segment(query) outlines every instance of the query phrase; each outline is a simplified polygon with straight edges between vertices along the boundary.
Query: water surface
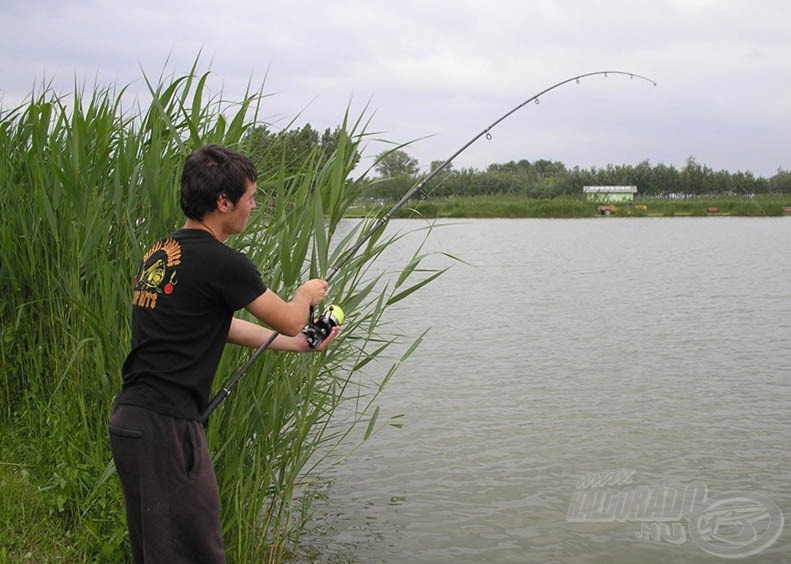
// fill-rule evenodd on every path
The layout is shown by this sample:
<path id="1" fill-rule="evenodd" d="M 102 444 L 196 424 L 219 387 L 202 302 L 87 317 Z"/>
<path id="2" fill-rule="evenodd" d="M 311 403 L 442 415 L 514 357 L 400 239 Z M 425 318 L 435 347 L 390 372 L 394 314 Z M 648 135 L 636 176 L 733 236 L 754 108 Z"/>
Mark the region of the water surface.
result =
<path id="1" fill-rule="evenodd" d="M 579 220 L 462 220 L 442 223 L 428 238 L 427 250 L 448 253 L 465 260 L 390 314 L 396 325 L 413 335 L 432 327 L 423 345 L 393 378 L 380 398 L 381 417 L 400 415 L 404 428 L 386 427 L 328 474 L 332 482 L 326 500 L 318 502 L 306 541 L 318 562 L 607 562 L 721 562 L 690 539 L 688 521 L 680 520 L 687 538 L 679 543 L 641 537 L 638 521 L 571 522 L 566 518 L 581 475 L 632 470 L 632 487 L 703 482 L 710 498 L 724 492 L 747 491 L 765 495 L 791 520 L 791 221 L 787 218 L 598 218 Z M 791 524 L 770 547 L 745 561 L 791 562 Z M 380 267 L 394 267 L 420 238 L 408 236 Z M 387 229 L 404 232 L 424 224 L 414 220 L 396 220 Z M 428 261 L 438 267 L 452 262 L 438 254 Z"/>

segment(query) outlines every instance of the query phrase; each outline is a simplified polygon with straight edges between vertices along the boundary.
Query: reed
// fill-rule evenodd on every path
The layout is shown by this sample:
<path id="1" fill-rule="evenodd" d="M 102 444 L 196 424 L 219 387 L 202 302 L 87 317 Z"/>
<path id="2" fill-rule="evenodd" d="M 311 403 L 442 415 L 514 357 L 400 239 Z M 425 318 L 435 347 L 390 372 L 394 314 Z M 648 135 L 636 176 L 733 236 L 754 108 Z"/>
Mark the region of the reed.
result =
<path id="1" fill-rule="evenodd" d="M 131 278 L 142 253 L 152 241 L 176 228 L 183 221 L 176 196 L 183 157 L 200 144 L 215 142 L 245 150 L 248 131 L 257 123 L 262 93 L 248 91 L 239 102 L 229 103 L 207 91 L 208 73 L 198 73 L 198 60 L 186 75 L 147 82 L 151 101 L 124 109 L 125 89 L 77 87 L 67 96 L 44 86 L 18 108 L 0 109 L 0 148 L 5 156 L 0 171 L 0 249 L 0 290 L 5 296 L 0 307 L 0 345 L 3 448 L 0 464 L 25 467 L 25 479 L 0 480 L 0 489 L 25 484 L 39 501 L 35 514 L 62 538 L 56 544 L 37 537 L 38 526 L 0 539 L 3 559 L 14 560 L 29 554 L 33 561 L 120 561 L 128 558 L 121 494 L 111 464 L 106 428 L 113 396 L 120 386 L 120 368 L 128 347 Z M 440 274 L 415 268 L 423 257 L 417 252 L 396 275 L 372 270 L 372 262 L 398 238 L 378 235 L 334 279 L 328 300 L 341 305 L 348 314 L 343 334 L 328 354 L 299 356 L 267 352 L 210 420 L 209 435 L 220 484 L 225 538 L 230 562 L 277 561 L 296 546 L 308 496 L 299 497 L 321 460 L 358 425 L 376 423 L 375 397 L 403 359 L 388 360 L 389 369 L 373 369 L 403 337 L 386 331 L 384 312 Z M 349 180 L 368 126 L 362 117 L 353 120 L 347 113 L 342 118 L 339 143 L 333 154 L 311 154 L 297 173 L 285 168 L 262 171 L 259 185 L 266 190 L 267 201 L 252 218 L 247 233 L 228 243 L 245 251 L 260 268 L 268 285 L 287 298 L 301 281 L 326 271 L 374 220 L 340 221 L 360 194 L 362 183 Z M 230 346 L 221 362 L 217 385 L 250 353 Z M 9 522 L 25 513 L 25 507 L 9 506 L 2 515 Z"/>

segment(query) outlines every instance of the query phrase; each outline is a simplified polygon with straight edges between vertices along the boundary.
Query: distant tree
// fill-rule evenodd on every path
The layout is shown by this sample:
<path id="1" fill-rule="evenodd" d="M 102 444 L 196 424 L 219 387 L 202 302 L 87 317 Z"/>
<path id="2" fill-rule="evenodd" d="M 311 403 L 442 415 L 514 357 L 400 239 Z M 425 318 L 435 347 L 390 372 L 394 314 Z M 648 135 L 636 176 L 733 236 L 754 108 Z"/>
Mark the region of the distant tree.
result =
<path id="1" fill-rule="evenodd" d="M 265 125 L 256 127 L 250 130 L 247 141 L 249 157 L 256 163 L 260 176 L 278 175 L 282 166 L 287 175 L 297 173 L 304 166 L 312 152 L 317 150 L 319 143 L 318 133 L 308 124 L 301 128 L 277 132 L 273 132 Z"/>
<path id="2" fill-rule="evenodd" d="M 419 171 L 418 161 L 402 150 L 393 150 L 384 152 L 378 155 L 375 167 L 376 170 L 382 178 L 395 178 L 403 176 L 414 177 Z"/>
<path id="3" fill-rule="evenodd" d="M 560 177 L 566 174 L 566 168 L 564 164 L 558 161 L 550 161 L 545 159 L 541 159 L 533 162 L 530 166 L 530 170 L 532 174 L 539 178 L 556 177 Z M 521 163 L 527 161 L 519 161 Z"/>
<path id="4" fill-rule="evenodd" d="M 365 195 L 374 198 L 381 198 L 389 200 L 396 200 L 400 198 L 414 185 L 414 181 L 410 177 L 402 175 L 397 177 L 389 178 L 376 178 L 369 182 Z"/>
<path id="5" fill-rule="evenodd" d="M 776 174 L 769 179 L 767 189 L 774 193 L 778 193 L 791 194 L 791 171 L 789 171 L 779 168 Z"/>
<path id="6" fill-rule="evenodd" d="M 700 165 L 691 155 L 687 160 L 685 166 L 681 171 L 681 179 L 682 189 L 685 193 L 690 194 L 699 195 L 705 193 L 707 182 L 707 177 L 711 171 L 706 167 Z"/>
<path id="7" fill-rule="evenodd" d="M 431 162 L 429 172 L 433 172 L 439 168 L 443 165 L 445 161 L 440 160 L 436 160 Z M 450 162 L 442 171 L 448 173 L 453 172 L 453 166 Z"/>
<path id="8" fill-rule="evenodd" d="M 247 139 L 249 155 L 256 164 L 259 170 L 259 174 L 265 177 L 270 174 L 279 174 L 283 165 L 286 176 L 298 173 L 308 162 L 316 164 L 322 162 L 328 158 L 336 151 L 338 144 L 338 138 L 341 133 L 340 128 L 333 130 L 328 128 L 320 135 L 309 123 L 299 128 L 289 129 L 273 133 L 266 124 L 251 129 Z M 359 153 L 354 159 L 359 161 Z"/>

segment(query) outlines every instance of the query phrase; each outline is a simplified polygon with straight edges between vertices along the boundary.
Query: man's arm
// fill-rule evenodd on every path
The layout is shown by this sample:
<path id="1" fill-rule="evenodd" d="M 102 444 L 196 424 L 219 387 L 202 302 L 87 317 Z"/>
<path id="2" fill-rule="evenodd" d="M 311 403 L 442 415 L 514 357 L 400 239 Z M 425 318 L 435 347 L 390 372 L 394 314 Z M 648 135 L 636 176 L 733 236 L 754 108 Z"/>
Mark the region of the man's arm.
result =
<path id="1" fill-rule="evenodd" d="M 287 302 L 282 299 L 272 291 L 268 289 L 256 299 L 246 306 L 247 310 L 263 323 L 284 335 L 297 336 L 308 321 L 310 307 L 320 304 L 326 293 L 328 286 L 326 281 L 318 279 L 313 279 L 306 282 L 297 288 L 292 299 Z"/>
<path id="2" fill-rule="evenodd" d="M 237 318 L 233 318 L 231 324 L 227 340 L 232 343 L 253 348 L 258 348 L 272 336 L 272 331 L 260 325 Z M 309 348 L 305 335 L 299 332 L 294 336 L 279 334 L 274 340 L 269 348 L 273 350 L 296 352 L 323 352 L 337 335 L 340 329 L 336 326 L 329 336 L 315 349 Z"/>

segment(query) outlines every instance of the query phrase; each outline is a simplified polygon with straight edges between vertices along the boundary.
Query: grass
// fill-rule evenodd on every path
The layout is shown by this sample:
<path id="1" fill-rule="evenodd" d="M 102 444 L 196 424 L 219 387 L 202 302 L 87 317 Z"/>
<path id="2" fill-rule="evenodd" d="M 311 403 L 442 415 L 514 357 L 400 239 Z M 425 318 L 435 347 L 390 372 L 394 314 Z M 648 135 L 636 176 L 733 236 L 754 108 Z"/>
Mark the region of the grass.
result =
<path id="1" fill-rule="evenodd" d="M 0 563 L 21 562 L 27 560 L 32 562 L 43 561 L 53 554 L 64 554 L 64 547 L 56 540 L 64 536 L 64 531 L 51 528 L 52 520 L 48 517 L 52 508 L 48 507 L 43 496 L 39 494 L 39 487 L 35 484 L 28 468 L 23 465 L 4 463 L 0 465 L 0 491 L 3 495 L 3 503 L 0 507 L 0 526 L 3 530 L 3 543 L 0 547 Z"/>
<path id="2" fill-rule="evenodd" d="M 5 157 L 0 168 L 0 248 L 0 290 L 6 298 L 0 304 L 0 423 L 3 433 L 0 469 L 3 529 L 0 533 L 0 556 L 7 561 L 68 562 L 115 562 L 129 559 L 120 487 L 113 473 L 106 426 L 129 341 L 131 278 L 146 247 L 184 222 L 175 197 L 184 156 L 201 144 L 215 142 L 245 151 L 248 131 L 257 124 L 262 95 L 252 91 L 234 103 L 206 92 L 207 73 L 197 72 L 198 60 L 188 74 L 148 83 L 150 102 L 124 109 L 124 89 L 100 88 L 63 95 L 44 88 L 19 107 L 0 110 L 0 149 Z M 392 344 L 406 337 L 387 332 L 384 322 L 387 310 L 437 275 L 420 268 L 419 249 L 397 273 L 375 273 L 370 264 L 397 239 L 378 233 L 334 279 L 328 302 L 338 303 L 348 313 L 343 335 L 326 355 L 264 354 L 211 419 L 208 433 L 220 483 L 223 529 L 230 562 L 280 561 L 298 542 L 300 525 L 309 506 L 298 496 L 316 468 L 355 427 L 376 423 L 375 397 L 403 360 L 386 358 Z M 267 201 L 252 218 L 246 235 L 228 242 L 246 253 L 260 267 L 268 286 L 285 298 L 305 279 L 323 274 L 376 221 L 371 215 L 359 220 L 351 230 L 338 228 L 349 207 L 359 198 L 362 185 L 348 180 L 366 135 L 366 122 L 342 113 L 339 142 L 333 154 L 311 153 L 297 171 L 285 167 L 260 172 L 259 185 L 267 191 Z M 248 357 L 249 351 L 229 346 L 222 360 L 216 386 Z M 286 155 L 286 147 L 272 145 L 273 155 Z M 333 415 L 341 408 L 348 416 L 339 422 Z"/>
<path id="3" fill-rule="evenodd" d="M 431 199 L 414 202 L 401 210 L 399 217 L 436 217 L 459 218 L 465 217 L 478 218 L 496 217 L 509 218 L 583 217 L 591 214 L 588 204 L 580 200 L 567 199 L 545 200 L 539 200 L 507 195 L 452 197 L 444 199 Z"/>
<path id="4" fill-rule="evenodd" d="M 687 216 L 698 217 L 711 216 L 776 217 L 784 215 L 784 207 L 791 205 L 791 196 L 774 196 L 764 195 L 752 197 L 721 197 L 699 198 L 679 201 L 675 200 L 649 200 L 641 203 L 648 205 L 648 215 L 657 215 L 669 217 L 676 216 Z"/>

